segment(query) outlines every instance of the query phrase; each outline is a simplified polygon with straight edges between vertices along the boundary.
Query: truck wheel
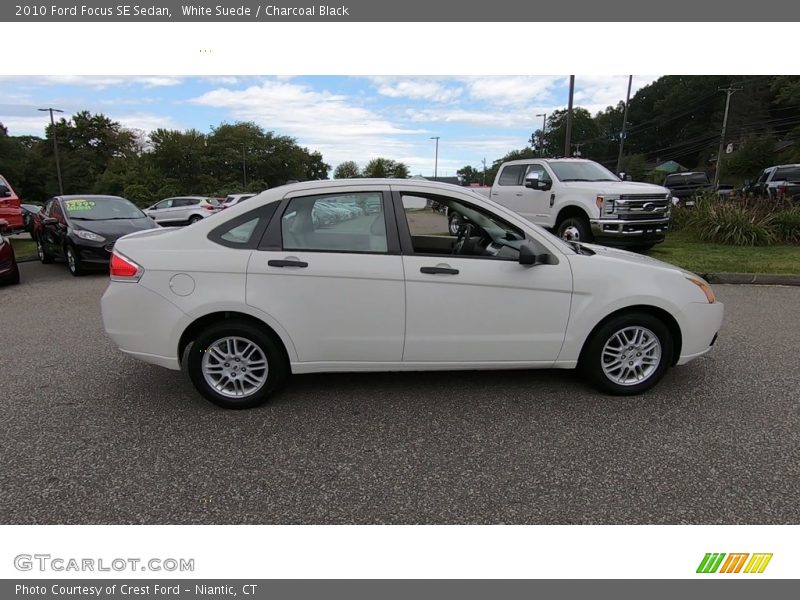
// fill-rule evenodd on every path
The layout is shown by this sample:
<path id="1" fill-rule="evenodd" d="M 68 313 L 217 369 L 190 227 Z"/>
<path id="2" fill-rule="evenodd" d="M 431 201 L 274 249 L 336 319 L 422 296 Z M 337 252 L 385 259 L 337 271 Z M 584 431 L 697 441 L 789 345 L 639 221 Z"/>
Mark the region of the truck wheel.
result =
<path id="1" fill-rule="evenodd" d="M 585 242 L 589 242 L 593 241 L 590 224 L 586 217 L 569 217 L 561 222 L 557 227 L 556 232 L 559 237 L 567 241 Z"/>
<path id="2" fill-rule="evenodd" d="M 633 312 L 614 317 L 600 327 L 588 341 L 581 356 L 580 368 L 592 384 L 601 391 L 613 395 L 633 395 L 645 392 L 655 386 L 667 371 L 673 355 L 673 340 L 668 328 L 661 320 L 647 313 Z"/>

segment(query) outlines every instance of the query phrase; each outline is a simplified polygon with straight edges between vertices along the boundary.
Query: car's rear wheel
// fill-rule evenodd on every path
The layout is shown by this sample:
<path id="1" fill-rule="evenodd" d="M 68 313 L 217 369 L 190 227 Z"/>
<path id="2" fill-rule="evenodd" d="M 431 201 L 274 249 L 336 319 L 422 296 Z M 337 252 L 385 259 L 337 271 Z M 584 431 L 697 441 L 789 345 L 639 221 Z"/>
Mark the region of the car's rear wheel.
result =
<path id="1" fill-rule="evenodd" d="M 202 217 L 198 215 L 194 215 L 189 218 L 189 223 L 190 225 L 202 220 Z"/>
<path id="2" fill-rule="evenodd" d="M 589 221 L 586 217 L 569 217 L 560 222 L 556 228 L 557 236 L 567 241 L 586 242 L 591 242 L 593 238 Z"/>
<path id="3" fill-rule="evenodd" d="M 54 261 L 53 256 L 47 253 L 44 247 L 42 240 L 37 236 L 36 241 L 37 254 L 39 259 L 41 263 L 46 264 L 50 264 Z"/>
<path id="4" fill-rule="evenodd" d="M 65 252 L 65 256 L 68 269 L 73 276 L 80 276 L 85 273 L 85 269 L 80 258 L 78 253 L 72 245 L 67 245 Z"/>
<path id="5" fill-rule="evenodd" d="M 283 351 L 279 343 L 265 331 L 245 321 L 230 321 L 226 320 L 212 325 L 198 336 L 188 352 L 186 368 L 195 387 L 206 399 L 223 408 L 238 409 L 250 408 L 263 404 L 275 390 L 284 383 L 289 373 L 289 368 Z"/>
<path id="6" fill-rule="evenodd" d="M 611 319 L 599 327 L 587 344 L 581 358 L 581 368 L 593 385 L 601 391 L 615 395 L 634 395 L 647 391 L 657 384 L 669 367 L 673 354 L 674 343 L 668 327 L 658 317 L 645 313 L 634 312 L 620 315 Z"/>

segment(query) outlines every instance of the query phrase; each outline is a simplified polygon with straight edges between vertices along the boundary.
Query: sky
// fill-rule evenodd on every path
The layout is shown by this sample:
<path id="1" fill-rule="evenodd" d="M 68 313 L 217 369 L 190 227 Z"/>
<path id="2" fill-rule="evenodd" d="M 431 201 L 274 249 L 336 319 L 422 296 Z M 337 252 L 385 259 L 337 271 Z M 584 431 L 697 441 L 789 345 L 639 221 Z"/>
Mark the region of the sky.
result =
<path id="1" fill-rule="evenodd" d="M 82 110 L 104 114 L 127 127 L 147 133 L 157 128 L 196 129 L 205 133 L 223 122 L 252 121 L 271 131 L 296 138 L 301 145 L 320 152 L 332 169 L 345 160 L 354 160 L 362 166 L 378 155 L 406 163 L 413 175 L 432 176 L 435 164 L 435 136 L 439 136 L 438 175 L 451 176 L 465 164 L 479 168 L 483 157 L 490 163 L 508 152 L 525 146 L 534 130 L 541 128 L 543 114 L 567 106 L 569 76 L 367 77 L 343 76 L 252 77 L 80 76 L 56 76 L 0 77 L 4 92 L 0 105 L 0 120 L 12 135 L 43 135 L 49 116 L 36 108 L 52 107 L 64 110 L 66 116 Z M 628 76 L 576 76 L 575 103 L 594 113 L 625 99 Z M 632 94 L 658 77 L 634 76 Z"/>

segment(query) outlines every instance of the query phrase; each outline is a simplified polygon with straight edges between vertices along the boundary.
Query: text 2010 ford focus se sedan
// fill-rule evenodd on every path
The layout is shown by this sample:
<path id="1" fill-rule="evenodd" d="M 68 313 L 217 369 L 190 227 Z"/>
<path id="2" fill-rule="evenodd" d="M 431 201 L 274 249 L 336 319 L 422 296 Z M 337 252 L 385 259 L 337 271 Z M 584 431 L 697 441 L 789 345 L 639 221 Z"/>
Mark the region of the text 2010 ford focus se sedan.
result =
<path id="1" fill-rule="evenodd" d="M 424 181 L 364 179 L 308 182 L 272 189 L 184 230 L 161 229 L 128 235 L 116 242 L 111 264 L 111 282 L 101 302 L 105 329 L 121 350 L 142 360 L 176 370 L 184 367 L 201 394 L 219 406 L 241 408 L 259 405 L 294 372 L 536 368 L 579 368 L 598 389 L 611 394 L 637 394 L 654 386 L 671 365 L 683 364 L 707 352 L 715 341 L 724 311 L 708 284 L 691 272 L 632 253 L 588 244 L 566 243 L 470 189 Z M 315 217 L 317 206 L 341 206 L 347 218 L 330 222 Z M 430 208 L 445 206 L 464 217 L 458 232 L 452 235 L 444 212 Z"/>

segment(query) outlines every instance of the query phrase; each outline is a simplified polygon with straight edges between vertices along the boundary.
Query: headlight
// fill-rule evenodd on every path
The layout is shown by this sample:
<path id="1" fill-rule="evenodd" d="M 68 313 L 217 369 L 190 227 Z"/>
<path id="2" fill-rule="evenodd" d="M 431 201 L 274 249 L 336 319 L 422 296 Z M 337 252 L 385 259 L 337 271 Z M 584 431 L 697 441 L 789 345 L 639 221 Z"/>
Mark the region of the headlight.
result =
<path id="1" fill-rule="evenodd" d="M 618 218 L 617 212 L 618 208 L 617 204 L 619 200 L 619 196 L 615 195 L 598 195 L 596 198 L 596 205 L 600 211 L 600 216 L 608 218 Z"/>
<path id="2" fill-rule="evenodd" d="M 74 234 L 79 238 L 91 241 L 98 242 L 106 242 L 105 238 L 93 232 L 86 230 L 74 230 Z"/>
<path id="3" fill-rule="evenodd" d="M 713 304 L 715 301 L 715 295 L 712 288 L 707 282 L 703 280 L 698 278 L 686 277 L 687 280 L 699 287 L 704 294 L 709 304 Z"/>

